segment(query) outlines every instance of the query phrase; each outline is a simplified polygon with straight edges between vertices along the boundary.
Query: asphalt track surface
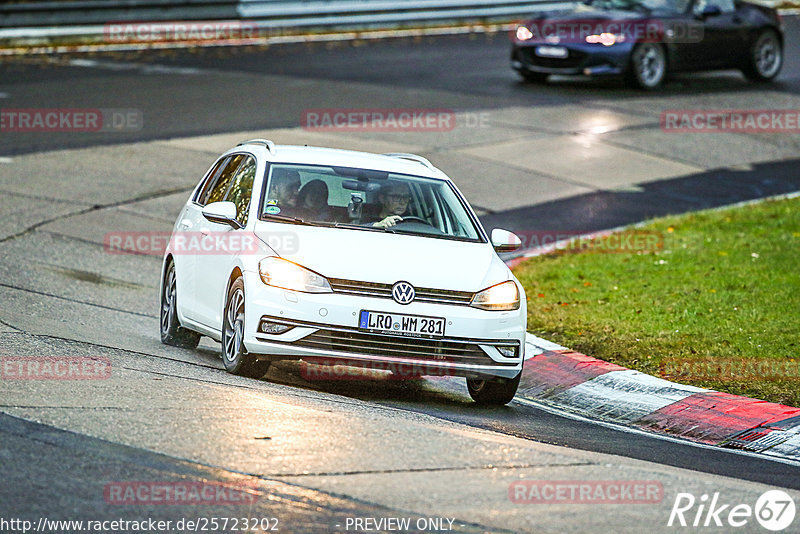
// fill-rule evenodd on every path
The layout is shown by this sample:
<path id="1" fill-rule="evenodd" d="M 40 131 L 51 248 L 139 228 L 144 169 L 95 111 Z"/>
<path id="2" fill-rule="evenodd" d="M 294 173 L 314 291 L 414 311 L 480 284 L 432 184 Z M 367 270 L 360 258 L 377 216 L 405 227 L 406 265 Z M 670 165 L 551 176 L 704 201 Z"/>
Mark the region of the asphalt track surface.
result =
<path id="1" fill-rule="evenodd" d="M 547 86 L 522 85 L 509 70 L 507 37 L 478 35 L 394 40 L 353 44 L 280 46 L 267 49 L 185 51 L 80 57 L 9 59 L 0 64 L 0 105 L 17 108 L 87 107 L 141 109 L 148 125 L 140 131 L 108 134 L 5 134 L 0 137 L 0 154 L 14 161 L 13 166 L 0 164 L 1 190 L 11 190 L 32 202 L 77 203 L 75 219 L 55 211 L 1 239 L 0 282 L 3 304 L 1 354 L 107 355 L 131 382 L 114 383 L 116 389 L 49 390 L 39 385 L 8 387 L 0 402 L 0 454 L 4 460 L 3 515 L 30 516 L 79 512 L 97 518 L 115 516 L 88 488 L 107 480 L 181 479 L 229 481 L 256 476 L 259 491 L 270 495 L 272 505 L 256 512 L 265 515 L 280 510 L 296 531 L 329 530 L 344 516 L 413 514 L 420 509 L 361 492 L 332 478 L 372 476 L 376 496 L 394 485 L 412 484 L 405 478 L 389 482 L 380 476 L 415 471 L 382 458 L 393 451 L 351 449 L 352 456 L 373 454 L 378 460 L 341 459 L 345 465 L 298 472 L 253 464 L 250 448 L 237 453 L 237 435 L 217 417 L 247 418 L 234 407 L 251 407 L 249 395 L 262 395 L 288 409 L 352 410 L 359 429 L 377 413 L 389 443 L 405 438 L 390 433 L 418 417 L 445 435 L 453 424 L 483 436 L 486 431 L 513 441 L 509 449 L 525 441 L 606 454 L 615 467 L 651 462 L 675 477 L 709 487 L 719 480 L 706 474 L 800 490 L 800 467 L 727 450 L 711 449 L 595 425 L 515 401 L 506 408 L 487 410 L 472 405 L 461 380 L 308 383 L 295 363 L 278 363 L 262 381 L 243 380 L 224 374 L 212 343 L 191 352 L 160 347 L 157 338 L 157 259 L 96 257 L 102 235 L 132 211 L 153 219 L 144 229 L 165 230 L 193 181 L 168 175 L 154 186 L 117 195 L 106 187 L 124 189 L 135 176 L 159 169 L 164 163 L 142 161 L 131 143 L 232 132 L 298 127 L 298 119 L 308 107 L 445 107 L 464 112 L 515 107 L 565 107 L 614 100 L 619 109 L 672 99 L 759 107 L 763 88 L 748 84 L 736 73 L 682 75 L 654 95 L 643 95 L 612 80 L 561 79 Z M 483 206 L 486 226 L 593 230 L 635 222 L 652 217 L 800 190 L 799 161 L 788 158 L 732 170 L 723 168 L 644 184 L 637 191 L 599 190 L 512 209 Z M 790 18 L 785 68 L 770 90 L 790 100 L 800 95 L 800 25 Z M 460 531 L 537 531 L 511 519 L 461 516 Z M 567 510 L 578 518 L 569 530 L 585 532 L 587 525 L 613 524 L 615 511 Z M 447 445 L 425 436 L 408 438 L 410 443 L 431 443 L 431 453 L 439 459 L 418 470 L 451 469 Z M 212 155 L 193 163 L 172 150 L 170 164 L 188 174 L 202 172 Z M 342 440 L 347 430 L 325 421 L 310 442 Z M 555 477 L 578 478 L 582 464 L 603 465 L 603 461 L 581 456 Z M 215 400 L 230 404 L 219 415 L 198 387 L 229 388 Z M 61 194 L 59 182 L 74 172 L 88 172 L 79 190 Z M 507 469 L 533 469 L 539 464 L 514 457 L 496 460 Z M 180 516 L 172 507 L 154 507 L 139 515 Z M 167 385 L 175 386 L 175 405 L 158 405 Z M 33 185 L 26 194 L 18 186 L 19 171 Z M 159 430 L 146 425 L 150 405 L 152 419 L 167 426 Z M 125 171 L 99 172 L 96 166 L 115 164 Z M 40 153 L 70 149 L 37 163 Z M 469 469 L 493 469 L 490 458 Z M 7 209 L 2 216 L 11 224 L 16 212 Z M 640 522 L 652 519 L 646 515 L 628 512 Z M 94 161 L 91 146 L 106 155 Z"/>

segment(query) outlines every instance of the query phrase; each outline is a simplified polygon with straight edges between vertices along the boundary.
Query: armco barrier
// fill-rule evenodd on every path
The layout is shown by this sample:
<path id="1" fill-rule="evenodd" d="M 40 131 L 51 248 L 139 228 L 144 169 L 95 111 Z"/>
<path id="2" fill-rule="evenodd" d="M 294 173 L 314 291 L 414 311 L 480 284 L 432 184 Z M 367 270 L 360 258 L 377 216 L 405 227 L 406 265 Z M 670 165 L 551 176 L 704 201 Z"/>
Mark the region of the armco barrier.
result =
<path id="1" fill-rule="evenodd" d="M 295 26 L 326 26 L 359 25 L 381 27 L 388 23 L 402 23 L 445 20 L 462 21 L 523 17 L 531 13 L 541 10 L 543 6 L 558 7 L 574 3 L 549 0 L 497 0 L 490 2 L 483 0 L 343 0 L 292 2 L 269 0 L 239 0 L 239 13 L 241 17 L 256 20 L 266 26 L 288 24 Z"/>
<path id="2" fill-rule="evenodd" d="M 78 25 L 102 25 L 108 22 L 129 21 L 203 20 L 237 19 L 239 0 L 68 0 L 58 1 L 26 2 L 22 3 L 4 2 L 0 3 L 0 28 L 43 27 Z"/>
<path id="3" fill-rule="evenodd" d="M 316 0 L 303 1 L 271 0 L 53 0 L 40 2 L 0 3 L 0 41 L 64 41 L 78 38 L 82 41 L 102 41 L 105 24 L 117 22 L 138 22 L 246 20 L 261 29 L 281 29 L 293 33 L 320 31 L 393 29 L 404 26 L 506 22 L 524 17 L 541 10 L 571 7 L 578 3 L 555 0 L 437 0 Z"/>

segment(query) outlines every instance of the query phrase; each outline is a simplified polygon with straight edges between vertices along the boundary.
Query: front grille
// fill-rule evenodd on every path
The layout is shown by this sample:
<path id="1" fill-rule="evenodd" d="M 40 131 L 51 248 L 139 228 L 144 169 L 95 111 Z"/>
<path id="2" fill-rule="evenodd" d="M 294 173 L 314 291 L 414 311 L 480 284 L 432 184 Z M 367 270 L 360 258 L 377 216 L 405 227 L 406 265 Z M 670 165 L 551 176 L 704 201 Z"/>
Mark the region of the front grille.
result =
<path id="1" fill-rule="evenodd" d="M 547 68 L 560 68 L 565 69 L 576 68 L 580 66 L 588 55 L 584 52 L 568 49 L 568 56 L 564 58 L 541 57 L 536 55 L 534 46 L 521 49 L 523 63 L 524 62 L 531 65 Z"/>
<path id="2" fill-rule="evenodd" d="M 408 359 L 495 366 L 500 365 L 514 366 L 517 362 L 499 363 L 494 361 L 475 343 L 457 341 L 389 336 L 351 331 L 321 329 L 291 344 L 292 345 L 315 349 Z"/>
<path id="3" fill-rule="evenodd" d="M 388 284 L 329 278 L 328 280 L 334 293 L 392 299 L 392 285 Z M 445 304 L 469 305 L 473 296 L 473 292 L 456 291 L 415 287 L 415 302 L 421 302 Z"/>

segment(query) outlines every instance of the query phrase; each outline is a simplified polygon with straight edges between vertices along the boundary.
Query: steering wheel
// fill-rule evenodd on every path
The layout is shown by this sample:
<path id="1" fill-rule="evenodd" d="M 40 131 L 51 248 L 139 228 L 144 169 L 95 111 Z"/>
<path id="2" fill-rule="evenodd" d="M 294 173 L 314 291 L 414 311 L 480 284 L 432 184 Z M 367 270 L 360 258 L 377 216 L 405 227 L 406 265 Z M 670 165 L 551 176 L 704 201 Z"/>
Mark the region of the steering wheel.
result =
<path id="1" fill-rule="evenodd" d="M 431 223 L 426 220 L 419 217 L 413 216 L 405 216 L 407 217 L 402 217 L 402 220 L 395 224 L 400 224 L 408 222 L 412 222 L 421 223 L 429 226 L 433 226 Z"/>

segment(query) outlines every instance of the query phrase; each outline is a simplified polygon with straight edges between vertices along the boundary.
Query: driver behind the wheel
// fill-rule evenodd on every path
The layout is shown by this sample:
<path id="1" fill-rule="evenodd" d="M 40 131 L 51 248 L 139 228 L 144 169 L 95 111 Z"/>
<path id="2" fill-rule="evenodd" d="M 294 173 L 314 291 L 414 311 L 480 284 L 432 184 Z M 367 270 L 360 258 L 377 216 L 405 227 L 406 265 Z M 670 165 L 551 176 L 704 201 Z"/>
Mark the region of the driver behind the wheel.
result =
<path id="1" fill-rule="evenodd" d="M 276 168 L 273 172 L 269 194 L 265 208 L 272 208 L 272 211 L 267 211 L 267 213 L 278 213 L 282 210 L 294 210 L 296 204 L 301 181 L 300 173 L 295 169 Z"/>
<path id="2" fill-rule="evenodd" d="M 390 182 L 383 185 L 379 191 L 378 198 L 381 204 L 381 210 L 377 216 L 378 221 L 373 223 L 372 226 L 382 228 L 392 227 L 403 220 L 402 216 L 406 214 L 411 197 L 410 190 L 407 184 L 400 182 Z"/>

